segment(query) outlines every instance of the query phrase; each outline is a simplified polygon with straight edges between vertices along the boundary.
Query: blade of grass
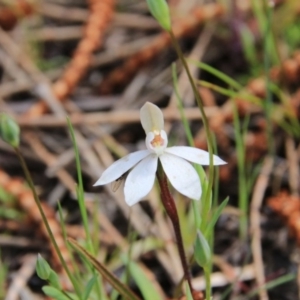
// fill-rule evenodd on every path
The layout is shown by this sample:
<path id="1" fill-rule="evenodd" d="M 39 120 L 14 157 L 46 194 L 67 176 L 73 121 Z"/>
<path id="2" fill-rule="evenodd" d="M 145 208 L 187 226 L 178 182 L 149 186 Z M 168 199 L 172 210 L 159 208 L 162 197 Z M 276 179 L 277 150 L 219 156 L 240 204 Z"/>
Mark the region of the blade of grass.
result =
<path id="1" fill-rule="evenodd" d="M 52 231 L 49 224 L 48 220 L 42 207 L 41 202 L 37 194 L 32 178 L 25 160 L 19 148 L 14 148 L 16 154 L 19 160 L 21 165 L 27 181 L 32 192 L 34 199 L 42 218 L 43 222 L 45 226 L 50 239 L 62 265 L 64 270 L 65 270 L 70 280 L 79 299 L 81 299 L 80 294 L 81 296 L 79 285 L 76 280 L 73 276 L 64 259 L 62 255 L 59 247 L 56 241 Z"/>
<path id="2" fill-rule="evenodd" d="M 132 261 L 128 262 L 130 261 L 126 262 L 128 263 L 130 273 L 141 292 L 144 300 L 151 300 L 155 299 L 160 300 L 164 300 L 163 299 L 161 295 L 157 290 L 155 286 L 155 285 L 152 284 L 151 280 L 149 280 L 142 270 L 138 264 Z"/>
<path id="3" fill-rule="evenodd" d="M 75 134 L 73 127 L 69 118 L 67 118 L 67 120 L 69 131 L 71 135 L 74 150 L 75 154 L 76 166 L 78 181 L 78 185 L 76 188 L 76 192 L 78 200 L 79 206 L 80 211 L 86 236 L 86 241 L 88 250 L 94 255 L 96 254 L 95 251 L 92 239 L 89 228 L 87 210 L 85 206 L 84 199 L 84 192 L 82 176 L 79 151 L 76 141 Z M 98 280 L 95 286 L 96 286 L 96 290 L 98 297 L 102 299 L 106 297 L 105 296 L 102 290 L 99 280 Z"/>
<path id="4" fill-rule="evenodd" d="M 223 88 L 219 86 L 206 81 L 200 80 L 199 79 L 198 84 L 201 86 L 206 87 L 215 91 L 230 98 L 242 98 L 247 101 L 248 101 L 260 107 L 262 107 L 262 99 L 259 98 L 244 91 L 237 92 L 230 90 L 232 89 Z"/>
<path id="5" fill-rule="evenodd" d="M 223 210 L 227 204 L 229 200 L 229 197 L 227 197 L 218 207 L 214 213 L 213 213 L 210 221 L 207 227 L 206 228 L 206 232 L 205 230 L 204 235 L 205 237 L 210 236 L 210 235 L 213 231 L 215 225 Z"/>
<path id="6" fill-rule="evenodd" d="M 234 130 L 236 145 L 237 154 L 238 170 L 238 187 L 239 209 L 241 210 L 240 223 L 240 238 L 244 241 L 247 235 L 248 217 L 247 218 L 248 207 L 247 181 L 245 169 L 245 153 L 244 134 L 243 130 L 242 130 L 236 105 L 232 99 L 234 110 Z M 245 131 L 245 126 L 243 126 L 243 127 Z"/>
<path id="7" fill-rule="evenodd" d="M 200 68 L 208 72 L 225 83 L 229 85 L 229 87 L 233 88 L 237 90 L 241 90 L 243 87 L 243 86 L 229 76 L 224 73 L 205 63 L 197 61 L 198 60 L 188 59 L 187 61 L 194 64 Z"/>
<path id="8" fill-rule="evenodd" d="M 189 145 L 193 147 L 194 146 L 194 142 L 192 134 L 189 125 L 188 121 L 184 113 L 184 111 L 181 97 L 179 93 L 178 86 L 178 80 L 176 68 L 176 64 L 172 63 L 172 73 L 174 89 L 177 101 L 177 105 L 181 118 L 181 119 L 184 129 Z M 200 228 L 201 224 L 200 205 L 199 201 L 194 201 L 193 199 L 192 204 L 193 208 L 196 227 L 196 228 Z M 206 175 L 204 170 L 202 166 L 196 165 L 194 165 L 202 183 L 206 180 Z"/>
<path id="9" fill-rule="evenodd" d="M 77 251 L 90 262 L 99 273 L 100 274 L 126 299 L 133 300 L 139 300 L 141 299 L 137 296 L 125 285 L 106 268 L 103 264 L 96 260 L 94 256 L 92 255 L 87 251 L 73 239 L 69 238 L 68 240 L 69 242 L 72 246 Z"/>
<path id="10" fill-rule="evenodd" d="M 297 277 L 296 276 L 295 274 L 286 274 L 267 283 L 259 288 L 257 288 L 252 291 L 245 296 L 245 297 L 237 299 L 238 300 L 242 300 L 250 299 L 258 294 L 259 290 L 263 288 L 269 290 L 275 287 L 277 287 L 283 284 L 293 280 Z"/>

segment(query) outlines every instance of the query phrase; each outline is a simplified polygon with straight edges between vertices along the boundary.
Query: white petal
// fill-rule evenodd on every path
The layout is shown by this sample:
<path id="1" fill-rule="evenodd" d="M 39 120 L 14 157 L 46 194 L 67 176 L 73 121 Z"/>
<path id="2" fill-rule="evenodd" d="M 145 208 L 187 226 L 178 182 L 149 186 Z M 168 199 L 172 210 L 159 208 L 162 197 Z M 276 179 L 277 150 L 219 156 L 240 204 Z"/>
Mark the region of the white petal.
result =
<path id="1" fill-rule="evenodd" d="M 164 121 L 162 111 L 155 105 L 149 102 L 146 102 L 143 106 L 140 111 L 140 117 L 142 126 L 145 131 L 146 134 L 152 131 L 159 131 L 164 129 Z"/>
<path id="2" fill-rule="evenodd" d="M 153 186 L 155 178 L 155 174 L 157 169 L 157 165 L 158 157 L 154 154 L 152 154 L 143 159 L 139 164 L 137 164 L 129 174 L 125 182 L 124 192 L 125 196 L 125 201 L 130 207 L 139 201 L 148 194 Z"/>
<path id="3" fill-rule="evenodd" d="M 193 166 L 185 160 L 177 156 L 167 153 L 165 153 L 159 157 L 162 164 L 164 170 L 167 176 L 173 187 L 177 190 L 182 194 L 190 198 L 195 200 L 199 200 L 201 195 L 201 189 L 200 180 L 198 175 Z"/>
<path id="4" fill-rule="evenodd" d="M 178 156 L 187 160 L 191 162 L 196 163 L 202 165 L 209 165 L 209 152 L 196 148 L 192 147 L 182 146 L 176 146 L 165 149 L 165 152 Z M 221 159 L 221 158 L 215 155 L 213 155 L 213 164 L 216 165 L 222 165 L 227 163 Z"/>
<path id="5" fill-rule="evenodd" d="M 135 165 L 144 158 L 151 153 L 149 150 L 141 150 L 130 154 L 120 159 L 115 162 L 103 172 L 101 176 L 98 180 L 93 186 L 104 185 L 111 182 L 112 182 L 121 177 L 121 176 Z"/>

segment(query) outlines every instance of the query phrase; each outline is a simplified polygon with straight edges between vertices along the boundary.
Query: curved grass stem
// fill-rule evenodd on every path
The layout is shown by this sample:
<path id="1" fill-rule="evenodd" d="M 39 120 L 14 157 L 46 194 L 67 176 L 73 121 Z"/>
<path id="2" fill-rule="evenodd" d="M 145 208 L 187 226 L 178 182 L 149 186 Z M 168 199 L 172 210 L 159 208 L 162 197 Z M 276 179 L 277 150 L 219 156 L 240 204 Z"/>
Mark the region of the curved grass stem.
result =
<path id="1" fill-rule="evenodd" d="M 52 232 L 46 216 L 42 208 L 39 198 L 35 189 L 33 181 L 26 163 L 23 157 L 19 148 L 14 148 L 14 149 L 19 160 L 27 181 L 31 190 L 33 194 L 34 199 L 38 208 L 49 236 L 52 243 L 57 253 L 64 270 L 65 270 L 75 290 L 77 295 L 80 296 L 81 294 L 80 287 L 78 283 L 76 282 L 69 269 L 61 253 L 58 245 Z"/>

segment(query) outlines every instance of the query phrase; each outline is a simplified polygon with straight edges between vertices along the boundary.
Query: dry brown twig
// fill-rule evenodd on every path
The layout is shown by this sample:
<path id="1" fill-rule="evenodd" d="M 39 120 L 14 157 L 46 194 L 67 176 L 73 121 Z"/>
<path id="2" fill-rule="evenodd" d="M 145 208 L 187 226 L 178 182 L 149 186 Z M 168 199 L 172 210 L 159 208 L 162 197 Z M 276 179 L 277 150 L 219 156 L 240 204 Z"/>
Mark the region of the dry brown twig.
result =
<path id="1" fill-rule="evenodd" d="M 297 153 L 297 150 L 295 146 L 295 143 L 292 137 L 288 136 L 285 143 L 287 160 L 288 164 L 289 180 L 289 184 L 291 192 L 291 194 L 295 196 L 299 196 L 299 167 L 299 157 Z"/>
<path id="2" fill-rule="evenodd" d="M 260 300 L 269 300 L 268 295 L 266 289 L 262 288 L 265 283 L 264 265 L 263 263 L 261 243 L 261 231 L 260 227 L 261 225 L 260 210 L 266 189 L 268 185 L 269 177 L 273 167 L 273 158 L 267 157 L 264 162 L 261 171 L 261 173 L 258 177 L 254 189 L 251 203 L 250 208 L 250 219 L 251 225 L 252 241 L 251 245 L 254 263 L 255 275 L 256 280 L 259 290 L 259 294 Z"/>
<path id="3" fill-rule="evenodd" d="M 140 116 L 138 110 L 122 110 L 118 111 L 105 112 L 93 113 L 76 113 L 70 114 L 70 120 L 75 127 L 82 124 L 86 125 L 105 124 L 128 124 L 133 123 L 140 122 Z M 23 116 L 15 117 L 20 126 L 25 127 L 43 127 L 47 128 L 63 127 L 67 126 L 67 122 L 64 116 L 58 116 L 46 115 L 44 116 L 28 118 L 27 116 Z M 174 120 L 180 120 L 180 114 L 176 108 L 168 108 L 163 111 L 165 120 L 171 121 Z M 201 116 L 198 108 L 186 108 L 185 112 L 187 119 L 192 120 L 200 120 Z M 208 118 L 213 116 L 218 111 L 218 107 L 209 107 L 204 109 Z"/>
<path id="4" fill-rule="evenodd" d="M 243 268 L 239 267 L 234 267 L 232 270 L 234 273 L 231 275 L 235 278 L 239 278 L 239 281 L 244 281 L 253 280 L 255 276 L 255 272 L 253 263 L 249 265 L 245 265 Z M 231 280 L 230 278 L 229 280 L 223 272 L 213 272 L 211 275 L 211 286 L 214 287 L 220 287 L 225 286 L 233 282 Z M 201 290 L 205 289 L 205 286 L 206 282 L 204 276 L 199 276 L 201 277 L 194 278 L 192 281 L 193 285 L 196 290 Z"/>

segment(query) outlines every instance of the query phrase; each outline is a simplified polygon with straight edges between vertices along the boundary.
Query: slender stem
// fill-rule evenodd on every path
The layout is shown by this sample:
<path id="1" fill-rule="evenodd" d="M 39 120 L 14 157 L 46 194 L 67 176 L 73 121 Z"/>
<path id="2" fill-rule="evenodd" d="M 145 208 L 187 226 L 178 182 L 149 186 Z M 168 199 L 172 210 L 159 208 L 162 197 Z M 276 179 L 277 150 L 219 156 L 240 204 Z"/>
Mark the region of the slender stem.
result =
<path id="1" fill-rule="evenodd" d="M 38 196 L 35 189 L 34 184 L 26 163 L 19 149 L 18 148 L 14 148 L 14 149 L 22 167 L 24 173 L 27 181 L 32 192 L 37 206 L 41 215 L 48 234 L 53 245 L 57 253 L 61 263 L 69 278 L 77 294 L 77 295 L 81 295 L 80 287 L 76 281 L 74 279 L 65 261 L 62 256 L 59 248 L 55 240 L 55 238 L 48 223 L 46 215 L 45 215 L 43 210 Z"/>
<path id="2" fill-rule="evenodd" d="M 264 33 L 265 37 L 264 48 L 264 69 L 265 73 L 266 93 L 266 99 L 263 103 L 267 122 L 266 123 L 266 133 L 268 142 L 268 146 L 269 154 L 272 155 L 274 154 L 273 127 L 271 119 L 273 104 L 271 91 L 270 80 L 270 63 L 271 65 L 270 56 L 272 52 L 270 44 L 272 43 L 272 27 L 271 29 L 272 10 L 269 5 L 266 5 L 266 14 L 267 12 L 266 18 L 265 31 Z"/>
<path id="3" fill-rule="evenodd" d="M 212 299 L 211 298 L 211 266 L 207 267 L 209 268 L 204 268 L 205 277 L 206 285 L 206 297 L 204 297 L 208 300 Z"/>
<path id="4" fill-rule="evenodd" d="M 157 172 L 157 176 L 161 191 L 161 196 L 162 202 L 166 211 L 172 222 L 176 238 L 177 244 L 181 262 L 183 269 L 185 278 L 189 285 L 191 292 L 193 291 L 191 282 L 191 278 L 188 265 L 185 255 L 182 237 L 180 227 L 179 219 L 176 207 L 172 196 L 169 190 L 168 185 L 167 178 L 164 172 L 160 166 Z"/>
<path id="5" fill-rule="evenodd" d="M 203 104 L 194 80 L 191 74 L 187 63 L 182 52 L 178 42 L 172 30 L 169 32 L 172 42 L 177 54 L 181 61 L 186 72 L 192 88 L 197 104 L 200 110 L 204 127 L 206 134 L 209 153 L 209 168 L 208 185 L 205 191 L 202 211 L 202 215 L 201 230 L 204 231 L 208 223 L 209 213 L 211 205 L 212 186 L 214 181 L 214 177 L 213 154 L 213 141 L 211 132 L 209 128 L 209 123 L 205 113 Z M 206 287 L 207 285 L 206 291 L 210 290 L 209 293 L 205 292 L 209 295 L 211 294 L 211 289 L 210 280 L 206 280 Z M 211 273 L 209 268 L 206 273 L 206 278 Z"/>
<path id="6" fill-rule="evenodd" d="M 208 188 L 206 191 L 205 200 L 209 199 L 212 187 L 214 175 L 213 160 L 213 144 L 212 137 L 211 133 L 209 129 L 209 124 L 204 109 L 203 104 L 193 78 L 191 74 L 188 66 L 180 47 L 176 38 L 172 30 L 169 33 L 174 47 L 178 56 L 180 59 L 186 72 L 190 82 L 197 104 L 200 110 L 207 138 L 207 141 L 209 153 L 209 173 Z"/>

